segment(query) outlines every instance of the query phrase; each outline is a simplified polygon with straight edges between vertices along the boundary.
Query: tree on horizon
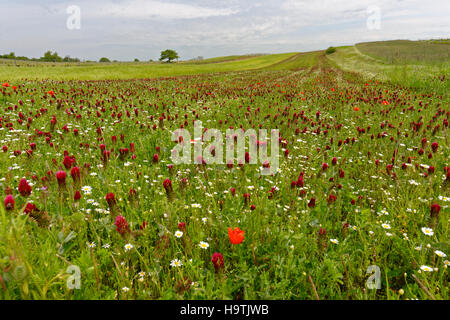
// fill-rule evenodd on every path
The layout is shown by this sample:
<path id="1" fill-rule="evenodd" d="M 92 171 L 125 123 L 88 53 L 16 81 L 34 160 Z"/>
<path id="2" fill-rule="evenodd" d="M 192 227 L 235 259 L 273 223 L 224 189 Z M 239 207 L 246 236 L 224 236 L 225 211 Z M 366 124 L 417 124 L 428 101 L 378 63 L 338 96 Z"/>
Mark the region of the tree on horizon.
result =
<path id="1" fill-rule="evenodd" d="M 178 54 L 175 50 L 167 49 L 166 50 L 161 52 L 161 56 L 159 60 L 162 61 L 167 60 L 168 64 L 169 63 L 176 59 L 179 59 L 179 55 Z"/>

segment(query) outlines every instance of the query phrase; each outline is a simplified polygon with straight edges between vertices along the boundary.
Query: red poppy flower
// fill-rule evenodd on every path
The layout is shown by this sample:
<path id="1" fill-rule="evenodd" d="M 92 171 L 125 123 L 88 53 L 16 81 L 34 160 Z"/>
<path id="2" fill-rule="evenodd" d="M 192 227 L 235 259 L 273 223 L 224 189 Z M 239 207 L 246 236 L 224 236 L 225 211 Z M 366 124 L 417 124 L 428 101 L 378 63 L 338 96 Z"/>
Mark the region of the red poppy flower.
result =
<path id="1" fill-rule="evenodd" d="M 230 242 L 233 244 L 238 244 L 242 243 L 244 239 L 244 233 L 246 232 L 237 227 L 233 228 L 235 229 L 228 228 L 228 233 Z"/>

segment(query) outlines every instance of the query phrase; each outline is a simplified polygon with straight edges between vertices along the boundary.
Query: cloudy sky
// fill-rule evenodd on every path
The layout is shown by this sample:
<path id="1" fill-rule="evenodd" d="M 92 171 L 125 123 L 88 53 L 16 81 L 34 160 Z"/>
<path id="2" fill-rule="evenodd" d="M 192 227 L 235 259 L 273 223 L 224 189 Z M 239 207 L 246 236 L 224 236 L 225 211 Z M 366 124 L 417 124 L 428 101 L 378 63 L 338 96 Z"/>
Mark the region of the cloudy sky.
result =
<path id="1" fill-rule="evenodd" d="M 119 60 L 131 60 L 135 58 L 142 60 L 157 59 L 162 49 L 175 49 L 184 60 L 200 56 L 204 58 L 236 54 L 296 52 L 323 49 L 331 45 L 344 45 L 367 41 L 394 39 L 413 39 L 450 38 L 450 0 L 419 1 L 415 0 L 271 0 L 169 0 L 52 0 L 0 0 L 0 53 L 14 52 L 18 55 L 40 58 L 46 50 L 56 50 L 60 56 L 68 55 L 85 59 L 97 60 L 103 56 Z M 74 6 L 79 9 L 79 21 L 77 12 L 69 9 Z M 380 17 L 378 26 L 376 21 Z"/>

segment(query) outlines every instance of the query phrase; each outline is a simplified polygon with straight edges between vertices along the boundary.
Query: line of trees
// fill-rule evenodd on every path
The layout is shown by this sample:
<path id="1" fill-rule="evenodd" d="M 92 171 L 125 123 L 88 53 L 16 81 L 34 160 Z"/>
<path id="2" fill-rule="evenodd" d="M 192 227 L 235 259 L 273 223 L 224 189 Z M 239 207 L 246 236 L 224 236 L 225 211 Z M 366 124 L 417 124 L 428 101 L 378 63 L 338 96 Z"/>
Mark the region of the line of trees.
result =
<path id="1" fill-rule="evenodd" d="M 57 52 L 53 52 L 49 50 L 45 52 L 43 56 L 39 58 L 29 58 L 25 56 L 16 56 L 14 52 L 7 54 L 0 55 L 0 59 L 7 59 L 29 61 L 33 61 L 56 62 L 80 62 L 80 58 L 73 58 L 67 55 L 64 58 L 59 56 Z M 173 61 L 179 59 L 179 55 L 175 50 L 167 49 L 168 50 L 161 51 L 161 55 L 159 60 L 163 62 L 165 61 L 169 63 Z M 99 62 L 110 62 L 110 59 L 105 57 L 99 58 Z M 139 59 L 135 58 L 134 61 L 139 63 Z M 197 59 L 203 59 L 201 56 Z M 149 62 L 153 61 L 151 58 Z"/>
<path id="2" fill-rule="evenodd" d="M 80 59 L 76 58 L 71 58 L 70 56 L 60 57 L 56 52 L 46 51 L 43 56 L 39 58 L 29 58 L 25 56 L 16 56 L 14 52 L 12 52 L 8 54 L 0 55 L 0 58 L 5 59 L 9 59 L 27 61 L 35 61 L 56 62 L 80 62 Z"/>

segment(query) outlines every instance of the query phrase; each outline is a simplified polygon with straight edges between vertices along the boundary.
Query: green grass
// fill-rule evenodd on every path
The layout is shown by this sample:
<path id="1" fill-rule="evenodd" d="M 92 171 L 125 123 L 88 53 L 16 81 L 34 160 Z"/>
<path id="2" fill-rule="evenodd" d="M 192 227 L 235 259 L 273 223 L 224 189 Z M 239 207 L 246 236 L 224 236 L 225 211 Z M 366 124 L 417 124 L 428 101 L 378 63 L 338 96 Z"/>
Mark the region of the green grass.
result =
<path id="1" fill-rule="evenodd" d="M 317 51 L 313 52 L 299 53 L 279 62 L 266 67 L 263 69 L 270 70 L 296 70 L 305 68 L 309 68 L 317 64 L 317 60 L 320 55 L 323 54 L 323 51 Z"/>
<path id="2" fill-rule="evenodd" d="M 392 41 L 385 41 L 361 43 L 356 44 L 355 47 L 361 52 L 372 57 L 394 64 L 436 64 L 448 62 L 450 61 L 450 43 L 442 41 L 420 41 L 398 40 L 394 40 Z"/>
<path id="3" fill-rule="evenodd" d="M 182 63 L 197 64 L 202 64 L 217 63 L 228 62 L 232 61 L 243 60 L 261 56 L 264 54 L 250 54 L 248 55 L 233 55 L 229 56 L 217 57 L 200 60 L 191 60 L 185 61 Z"/>
<path id="4" fill-rule="evenodd" d="M 448 78 L 450 71 L 450 61 L 430 63 L 413 64 L 399 63 L 391 63 L 363 54 L 359 51 L 357 46 L 346 46 L 344 47 L 339 47 L 335 53 L 325 56 L 331 61 L 340 68 L 346 71 L 350 71 L 359 73 L 365 78 L 369 80 L 389 81 L 406 87 L 421 88 L 434 91 L 447 97 L 450 91 L 450 82 Z M 443 75 L 447 75 L 443 81 Z"/>
<path id="5" fill-rule="evenodd" d="M 257 69 L 263 68 L 277 63 L 286 59 L 297 53 L 284 53 L 259 56 L 246 59 L 235 60 L 219 63 L 208 63 L 204 64 L 190 63 L 109 63 L 105 64 L 99 63 L 77 64 L 70 65 L 64 64 L 60 65 L 56 64 L 51 64 L 51 66 L 38 64 L 35 66 L 24 66 L 22 63 L 17 66 L 9 64 L 5 65 L 0 68 L 0 80 L 9 81 L 20 79 L 44 79 L 67 80 L 88 80 L 154 78 L 161 77 L 222 72 L 241 71 Z"/>

